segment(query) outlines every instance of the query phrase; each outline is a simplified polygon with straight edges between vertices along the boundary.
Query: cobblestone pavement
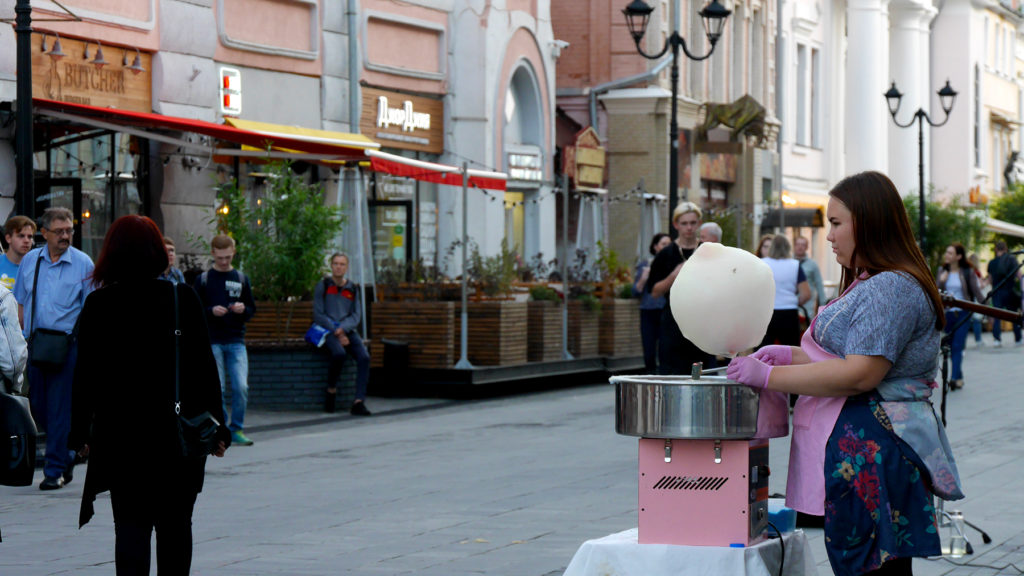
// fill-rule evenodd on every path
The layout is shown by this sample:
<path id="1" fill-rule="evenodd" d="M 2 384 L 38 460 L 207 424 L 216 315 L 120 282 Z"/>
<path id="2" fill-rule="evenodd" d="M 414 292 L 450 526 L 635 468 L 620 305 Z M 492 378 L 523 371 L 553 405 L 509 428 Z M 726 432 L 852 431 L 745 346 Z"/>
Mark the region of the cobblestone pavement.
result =
<path id="1" fill-rule="evenodd" d="M 224 459 L 211 459 L 194 520 L 195 546 L 193 574 L 212 576 L 374 574 L 547 576 L 561 574 L 582 542 L 636 526 L 636 439 L 614 434 L 614 393 L 606 383 L 486 400 L 368 399 L 374 417 L 326 416 L 314 413 L 253 412 L 246 417 L 255 446 L 232 448 Z M 967 533 L 976 553 L 958 560 L 916 560 L 914 567 L 918 576 L 1021 574 L 1024 567 L 1024 482 L 1024 421 L 1021 417 L 1024 348 L 995 348 L 988 346 L 976 350 L 971 342 L 965 361 L 966 387 L 949 396 L 948 431 L 964 480 L 967 499 L 955 504 L 970 521 L 985 529 L 994 541 L 984 545 L 976 531 Z M 95 519 L 80 531 L 76 526 L 84 469 L 70 486 L 55 492 L 40 492 L 37 487 L 0 488 L 0 576 L 112 575 L 114 538 L 108 496 L 99 497 Z M 784 492 L 787 439 L 772 440 L 771 492 Z M 819 529 L 806 529 L 820 574 L 830 574 Z"/>

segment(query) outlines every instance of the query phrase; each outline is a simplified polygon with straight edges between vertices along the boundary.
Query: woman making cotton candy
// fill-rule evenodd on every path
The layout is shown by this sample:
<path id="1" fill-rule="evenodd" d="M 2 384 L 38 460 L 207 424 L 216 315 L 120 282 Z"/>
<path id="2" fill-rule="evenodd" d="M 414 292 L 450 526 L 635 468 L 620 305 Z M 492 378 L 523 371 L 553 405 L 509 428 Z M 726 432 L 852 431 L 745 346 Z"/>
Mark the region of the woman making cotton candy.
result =
<path id="1" fill-rule="evenodd" d="M 911 558 L 940 555 L 933 495 L 949 500 L 963 499 L 955 463 L 943 429 L 930 403 L 944 318 L 942 303 L 923 256 L 916 245 L 902 201 L 893 183 L 882 173 L 866 172 L 843 179 L 831 192 L 827 210 L 830 229 L 827 237 L 843 270 L 842 295 L 820 311 L 798 347 L 768 346 L 750 356 L 733 359 L 728 369 L 728 377 L 751 387 L 801 395 L 793 411 L 793 434 L 787 490 L 787 505 L 806 514 L 824 515 L 825 546 L 836 576 L 912 574 Z"/>

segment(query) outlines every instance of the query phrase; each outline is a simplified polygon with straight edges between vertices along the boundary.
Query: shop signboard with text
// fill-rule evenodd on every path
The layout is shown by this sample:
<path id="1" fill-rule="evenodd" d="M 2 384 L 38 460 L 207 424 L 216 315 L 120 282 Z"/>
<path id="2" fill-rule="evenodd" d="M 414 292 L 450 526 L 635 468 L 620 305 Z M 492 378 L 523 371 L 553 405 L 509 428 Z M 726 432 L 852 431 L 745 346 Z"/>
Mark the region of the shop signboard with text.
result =
<path id="1" fill-rule="evenodd" d="M 437 154 L 442 154 L 444 147 L 444 104 L 442 100 L 367 87 L 362 87 L 362 99 L 363 103 L 360 126 L 360 133 L 377 141 L 384 147 Z"/>
<path id="2" fill-rule="evenodd" d="M 152 112 L 151 99 L 151 55 L 134 49 L 102 44 L 94 40 L 84 41 L 48 33 L 34 32 L 32 36 L 32 89 L 33 97 L 78 104 L 142 112 Z"/>

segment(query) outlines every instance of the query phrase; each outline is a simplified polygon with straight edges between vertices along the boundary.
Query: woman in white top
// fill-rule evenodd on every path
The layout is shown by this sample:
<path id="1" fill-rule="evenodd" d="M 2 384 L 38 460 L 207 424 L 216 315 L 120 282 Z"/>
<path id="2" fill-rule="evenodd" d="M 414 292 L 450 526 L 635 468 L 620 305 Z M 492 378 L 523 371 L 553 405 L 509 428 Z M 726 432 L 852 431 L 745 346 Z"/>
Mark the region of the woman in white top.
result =
<path id="1" fill-rule="evenodd" d="M 936 277 L 938 289 L 958 299 L 974 302 L 980 299 L 981 291 L 970 261 L 967 259 L 964 247 L 957 242 L 948 246 L 944 254 L 944 263 Z M 950 390 L 956 390 L 962 388 L 964 384 L 962 369 L 962 358 L 970 325 L 966 320 L 961 323 L 961 319 L 970 315 L 970 312 L 957 308 L 947 308 L 945 312 L 946 318 L 945 334 L 954 330 L 951 346 L 952 368 L 952 378 L 950 382 Z"/>
<path id="2" fill-rule="evenodd" d="M 776 344 L 796 346 L 800 344 L 800 329 L 798 307 L 810 299 L 811 295 L 808 282 L 797 260 L 791 257 L 791 244 L 784 235 L 775 235 L 772 239 L 768 256 L 761 259 L 772 268 L 776 287 L 773 314 L 761 346 Z"/>

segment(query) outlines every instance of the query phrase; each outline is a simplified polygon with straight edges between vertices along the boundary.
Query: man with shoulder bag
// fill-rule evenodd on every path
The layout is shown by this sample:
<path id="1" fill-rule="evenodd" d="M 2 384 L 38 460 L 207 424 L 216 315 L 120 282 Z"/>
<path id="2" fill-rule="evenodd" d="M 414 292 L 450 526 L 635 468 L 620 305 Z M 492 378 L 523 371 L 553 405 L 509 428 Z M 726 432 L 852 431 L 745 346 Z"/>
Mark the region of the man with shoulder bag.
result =
<path id="1" fill-rule="evenodd" d="M 76 454 L 67 448 L 70 427 L 72 382 L 77 355 L 75 326 L 85 300 L 92 289 L 91 276 L 94 266 L 90 257 L 71 245 L 74 232 L 72 212 L 65 208 L 56 207 L 45 210 L 38 223 L 47 244 L 26 254 L 20 265 L 14 292 L 28 345 L 28 370 L 29 396 L 36 424 L 46 431 L 46 460 L 40 490 L 57 490 L 72 480 Z"/>

